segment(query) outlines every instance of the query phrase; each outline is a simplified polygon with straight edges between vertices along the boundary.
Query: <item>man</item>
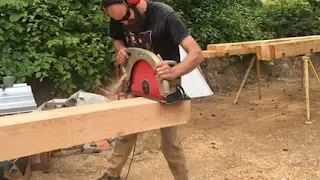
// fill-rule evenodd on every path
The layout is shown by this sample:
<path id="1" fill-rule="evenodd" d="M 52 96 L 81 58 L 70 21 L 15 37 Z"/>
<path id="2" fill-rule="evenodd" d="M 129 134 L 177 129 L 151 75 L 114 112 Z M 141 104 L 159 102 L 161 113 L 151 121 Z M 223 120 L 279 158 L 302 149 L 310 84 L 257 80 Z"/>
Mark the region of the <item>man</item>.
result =
<path id="1" fill-rule="evenodd" d="M 126 47 L 140 47 L 151 51 L 158 55 L 163 61 L 157 65 L 156 72 L 156 76 L 160 81 L 164 79 L 171 80 L 182 76 L 190 72 L 198 66 L 199 66 L 203 59 L 201 50 L 194 38 L 189 34 L 183 23 L 171 7 L 160 2 L 151 2 L 144 0 L 129 0 L 125 1 L 119 0 L 102 0 L 101 4 L 105 14 L 111 17 L 110 24 L 110 35 L 113 39 L 113 43 L 117 56 L 117 63 L 121 64 L 126 63 L 128 56 L 126 52 Z M 185 161 L 184 154 L 177 136 L 177 127 L 161 128 L 161 150 L 167 161 L 175 180 L 188 180 L 188 172 Z M 115 145 L 110 158 L 107 172 L 98 180 L 119 180 L 122 169 L 136 141 L 137 135 L 135 134 L 117 138 Z M 180 63 L 179 44 L 188 53 L 184 60 Z M 173 60 L 179 63 L 171 68 L 165 60 Z"/>

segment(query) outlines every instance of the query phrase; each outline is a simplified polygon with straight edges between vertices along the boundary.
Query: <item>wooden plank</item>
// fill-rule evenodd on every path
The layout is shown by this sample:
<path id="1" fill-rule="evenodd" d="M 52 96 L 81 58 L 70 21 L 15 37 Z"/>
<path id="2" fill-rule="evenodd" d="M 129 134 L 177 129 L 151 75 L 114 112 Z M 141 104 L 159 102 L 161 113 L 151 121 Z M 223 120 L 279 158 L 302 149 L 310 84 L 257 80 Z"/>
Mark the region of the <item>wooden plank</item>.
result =
<path id="1" fill-rule="evenodd" d="M 294 41 L 307 39 L 311 39 L 320 38 L 320 35 L 313 35 L 309 36 L 292 37 L 273 39 L 265 40 L 247 41 L 241 42 L 227 43 L 215 44 L 211 44 L 207 45 L 207 50 L 216 51 L 221 51 L 225 49 L 228 49 L 228 47 L 235 48 L 239 48 L 236 46 L 243 46 L 247 48 L 251 48 L 265 44 L 269 44 L 274 43 L 288 41 Z"/>
<path id="2" fill-rule="evenodd" d="M 4 160 L 8 160 L 63 148 L 66 148 L 93 141 L 157 129 L 160 128 L 184 124 L 188 122 L 190 118 L 190 109 L 191 101 L 189 100 L 174 104 L 167 105 L 143 98 L 128 99 L 103 103 L 50 110 L 17 115 L 0 117 L 0 161 Z"/>
<path id="3" fill-rule="evenodd" d="M 243 51 L 243 49 L 238 49 L 236 50 L 226 51 L 222 51 L 218 52 L 220 51 L 203 50 L 202 53 L 204 58 L 208 58 L 221 57 L 226 56 L 237 55 L 244 54 Z"/>
<path id="4" fill-rule="evenodd" d="M 216 51 L 212 51 L 204 50 L 203 52 L 202 50 L 203 57 L 206 58 L 218 57 L 217 54 L 217 52 Z"/>
<path id="5" fill-rule="evenodd" d="M 238 46 L 227 46 L 213 47 L 204 52 L 203 53 L 204 57 L 208 58 L 213 57 L 217 57 L 228 56 L 237 55 L 246 54 L 255 53 L 255 47 L 252 48 L 248 46 L 244 45 L 240 45 Z"/>
<path id="6" fill-rule="evenodd" d="M 281 42 L 275 43 L 268 45 L 263 45 L 257 48 L 257 55 L 258 59 L 263 60 L 277 59 L 281 58 L 292 57 L 308 54 L 308 53 L 319 52 L 320 50 L 320 40 L 319 38 L 316 38 L 312 39 L 306 39 L 297 41 Z"/>
<path id="7" fill-rule="evenodd" d="M 235 55 L 247 54 L 256 53 L 256 48 L 263 45 L 267 45 L 275 43 L 290 41 L 297 41 L 311 39 L 320 39 L 320 35 L 314 35 L 310 36 L 295 37 L 283 38 L 266 40 L 250 41 L 232 43 L 212 44 L 207 45 L 207 51 L 212 52 L 210 51 L 214 51 L 217 53 L 213 54 L 207 53 L 206 58 L 210 58 L 210 55 L 214 55 L 214 57 L 222 56 Z"/>
<path id="8" fill-rule="evenodd" d="M 234 43 L 216 44 L 211 44 L 207 46 L 207 50 L 210 51 L 212 51 L 221 52 L 219 53 L 223 56 L 228 55 L 235 55 L 246 54 L 255 53 L 256 42 L 242 42 L 238 43 Z"/>
<path id="9" fill-rule="evenodd" d="M 256 49 L 256 53 L 258 61 L 259 60 L 272 60 L 272 58 L 270 58 L 274 55 L 270 55 L 274 52 L 272 52 L 269 45 L 261 45 L 263 46 L 258 46 Z"/>

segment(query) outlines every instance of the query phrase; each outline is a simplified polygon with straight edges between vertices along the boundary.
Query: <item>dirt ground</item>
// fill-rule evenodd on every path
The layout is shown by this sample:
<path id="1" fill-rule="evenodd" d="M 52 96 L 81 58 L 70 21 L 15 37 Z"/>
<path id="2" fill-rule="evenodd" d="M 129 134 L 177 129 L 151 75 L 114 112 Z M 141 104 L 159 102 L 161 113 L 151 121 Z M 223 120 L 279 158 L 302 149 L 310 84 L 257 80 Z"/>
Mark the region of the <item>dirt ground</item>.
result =
<path id="1" fill-rule="evenodd" d="M 320 89 L 314 80 L 310 83 L 311 107 L 311 117 L 314 122 L 310 125 L 304 124 L 306 117 L 304 91 L 300 91 L 299 78 L 291 81 L 287 93 L 282 92 L 284 85 L 284 81 L 280 80 L 262 86 L 262 99 L 258 100 L 257 85 L 248 86 L 242 93 L 238 105 L 232 105 L 237 91 L 220 94 L 216 94 L 210 97 L 192 100 L 192 118 L 190 123 L 180 127 L 179 132 L 186 156 L 190 173 L 190 180 L 211 180 L 268 179 L 287 180 L 300 179 L 313 180 L 320 179 L 320 165 L 319 161 L 320 149 L 319 143 L 320 127 L 319 117 L 320 113 Z M 95 180 L 103 174 L 107 161 L 107 157 L 110 151 L 93 154 L 76 154 L 52 157 L 50 173 L 34 172 L 30 180 Z M 141 134 L 138 140 L 136 152 L 128 180 L 169 180 L 173 179 L 166 162 L 159 149 L 160 142 L 158 130 Z M 122 173 L 122 178 L 127 174 L 128 161 Z"/>

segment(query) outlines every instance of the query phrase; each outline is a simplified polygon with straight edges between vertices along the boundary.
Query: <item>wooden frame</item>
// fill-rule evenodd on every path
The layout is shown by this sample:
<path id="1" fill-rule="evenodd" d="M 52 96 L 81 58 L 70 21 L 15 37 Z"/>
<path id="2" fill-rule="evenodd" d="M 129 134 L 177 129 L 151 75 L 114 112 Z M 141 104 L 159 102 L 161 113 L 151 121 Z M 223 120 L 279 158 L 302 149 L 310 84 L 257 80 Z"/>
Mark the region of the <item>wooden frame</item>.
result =
<path id="1" fill-rule="evenodd" d="M 311 35 L 313 36 L 292 37 L 267 40 L 251 41 L 231 43 L 213 44 L 207 45 L 207 50 L 203 50 L 203 58 L 210 58 L 226 56 L 248 54 L 256 54 L 256 59 L 254 58 L 252 59 L 248 68 L 245 74 L 235 99 L 234 104 L 237 104 L 240 94 L 255 61 L 256 61 L 256 68 L 258 88 L 258 95 L 261 100 L 260 81 L 260 60 L 274 60 L 286 58 L 290 57 L 303 56 L 302 64 L 304 68 L 302 71 L 305 81 L 301 84 L 305 86 L 306 105 L 307 117 L 308 124 L 310 123 L 309 92 L 308 69 L 309 63 L 313 74 L 317 79 L 319 86 L 320 84 L 320 79 L 313 66 L 310 60 L 310 54 L 316 52 L 320 52 L 320 35 Z"/>
<path id="2" fill-rule="evenodd" d="M 283 38 L 267 40 L 249 41 L 243 42 L 229 43 L 215 44 L 211 44 L 207 45 L 207 50 L 203 50 L 203 56 L 206 58 L 218 57 L 235 55 L 248 54 L 258 54 L 258 60 L 267 60 L 281 58 L 278 54 L 283 54 L 284 53 L 290 56 L 295 56 L 303 54 L 309 53 L 312 48 L 314 52 L 320 51 L 319 48 L 315 48 L 320 41 L 320 35 L 314 35 L 312 36 L 293 37 L 287 38 Z M 295 53 L 290 49 L 294 49 L 290 46 L 294 45 L 294 48 L 300 48 L 304 47 L 299 53 Z M 270 55 L 270 51 L 271 52 L 277 53 L 277 55 Z M 286 53 L 286 51 L 290 51 Z"/>
<path id="3" fill-rule="evenodd" d="M 67 148 L 89 142 L 141 132 L 188 123 L 190 116 L 190 111 L 191 101 L 189 100 L 174 104 L 164 104 L 143 98 L 128 99 L 96 104 L 87 105 L 63 108 L 17 115 L 7 116 L 0 117 L 0 161 L 7 160 L 59 149 Z"/>
<path id="4" fill-rule="evenodd" d="M 257 56 L 258 59 L 263 60 L 279 59 L 283 58 L 299 56 L 303 56 L 303 55 L 315 52 L 319 52 L 320 50 L 320 38 L 316 37 L 317 38 L 304 39 L 292 41 L 279 42 L 270 44 L 268 45 L 262 45 L 258 46 L 256 50 Z"/>

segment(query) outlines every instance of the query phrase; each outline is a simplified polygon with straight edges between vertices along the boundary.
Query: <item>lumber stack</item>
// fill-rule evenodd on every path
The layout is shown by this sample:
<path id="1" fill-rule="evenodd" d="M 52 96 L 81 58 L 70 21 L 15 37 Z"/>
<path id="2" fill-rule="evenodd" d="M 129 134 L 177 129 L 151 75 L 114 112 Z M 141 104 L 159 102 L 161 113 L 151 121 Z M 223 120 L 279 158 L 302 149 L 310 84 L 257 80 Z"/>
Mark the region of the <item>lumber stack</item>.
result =
<path id="1" fill-rule="evenodd" d="M 250 54 L 256 54 L 259 60 L 271 60 L 278 59 L 286 57 L 292 57 L 320 51 L 320 35 L 314 35 L 312 36 L 293 37 L 287 38 L 283 38 L 267 40 L 251 41 L 230 43 L 212 44 L 207 44 L 207 50 L 204 50 L 203 53 L 204 58 L 220 57 L 225 56 L 237 55 Z"/>
<path id="2" fill-rule="evenodd" d="M 13 159 L 30 155 L 74 146 L 89 142 L 141 132 L 172 126 L 184 124 L 188 122 L 190 118 L 190 100 L 168 105 L 143 98 L 128 99 L 103 103 L 79 106 L 44 111 L 8 116 L 0 117 L 0 161 Z"/>

